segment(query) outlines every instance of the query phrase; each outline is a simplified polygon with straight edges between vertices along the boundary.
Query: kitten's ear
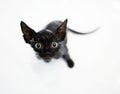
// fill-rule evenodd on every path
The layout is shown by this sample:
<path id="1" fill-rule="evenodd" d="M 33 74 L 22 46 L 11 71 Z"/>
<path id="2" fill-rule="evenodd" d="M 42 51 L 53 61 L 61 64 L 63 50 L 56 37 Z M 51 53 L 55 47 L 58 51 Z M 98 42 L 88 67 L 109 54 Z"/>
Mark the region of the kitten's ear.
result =
<path id="1" fill-rule="evenodd" d="M 26 43 L 30 43 L 30 42 L 34 36 L 35 36 L 36 32 L 28 26 L 27 26 L 22 20 L 20 24 L 23 35 L 24 39 Z"/>
<path id="2" fill-rule="evenodd" d="M 57 36 L 61 41 L 64 40 L 64 39 L 66 35 L 67 23 L 67 18 L 58 28 L 56 34 Z"/>

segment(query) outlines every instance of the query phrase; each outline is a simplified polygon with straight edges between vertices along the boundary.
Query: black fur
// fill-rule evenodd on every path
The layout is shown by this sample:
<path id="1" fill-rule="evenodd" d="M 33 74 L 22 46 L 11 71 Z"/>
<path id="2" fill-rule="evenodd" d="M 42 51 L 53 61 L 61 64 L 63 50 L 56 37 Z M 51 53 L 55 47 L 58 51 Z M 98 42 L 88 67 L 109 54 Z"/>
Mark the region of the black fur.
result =
<path id="1" fill-rule="evenodd" d="M 83 33 L 77 32 L 71 29 L 67 28 L 67 18 L 64 22 L 58 21 L 54 21 L 50 23 L 42 30 L 38 32 L 36 32 L 28 26 L 22 21 L 21 20 L 20 26 L 21 24 L 21 28 L 25 42 L 31 45 L 31 46 L 40 58 L 42 58 L 44 61 L 49 62 L 52 58 L 56 58 L 57 59 L 61 57 L 66 61 L 68 66 L 71 68 L 74 66 L 74 63 L 72 59 L 71 59 L 66 45 L 67 41 L 66 35 L 67 31 L 69 31 L 79 34 L 89 34 L 87 33 Z"/>

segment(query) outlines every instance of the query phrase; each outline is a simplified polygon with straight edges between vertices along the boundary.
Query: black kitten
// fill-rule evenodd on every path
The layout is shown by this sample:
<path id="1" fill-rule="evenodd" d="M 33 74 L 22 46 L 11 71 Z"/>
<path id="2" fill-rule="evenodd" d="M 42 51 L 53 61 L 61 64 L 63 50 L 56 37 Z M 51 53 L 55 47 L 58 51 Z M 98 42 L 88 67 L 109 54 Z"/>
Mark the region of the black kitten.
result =
<path id="1" fill-rule="evenodd" d="M 67 31 L 69 31 L 79 34 L 89 34 L 87 33 L 83 33 L 77 32 L 71 29 L 67 28 L 67 18 L 64 22 L 58 21 L 54 21 L 50 23 L 42 30 L 38 32 L 36 32 L 28 26 L 22 21 L 21 22 L 21 27 L 24 39 L 26 43 L 30 44 L 33 49 L 34 49 L 38 56 L 42 58 L 44 61 L 49 62 L 52 58 L 56 58 L 57 59 L 61 57 L 65 60 L 70 68 L 72 68 L 74 65 L 74 63 L 72 59 L 71 59 L 66 45 L 67 41 L 66 35 Z M 97 30 L 95 30 L 91 32 L 88 33 L 91 33 L 95 31 Z"/>

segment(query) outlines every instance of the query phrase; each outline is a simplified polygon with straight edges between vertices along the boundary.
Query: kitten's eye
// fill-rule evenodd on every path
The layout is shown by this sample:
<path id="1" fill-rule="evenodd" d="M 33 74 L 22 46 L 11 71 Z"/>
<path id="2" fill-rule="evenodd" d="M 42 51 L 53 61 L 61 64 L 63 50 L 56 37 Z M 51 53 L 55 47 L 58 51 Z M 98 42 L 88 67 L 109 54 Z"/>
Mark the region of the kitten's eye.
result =
<path id="1" fill-rule="evenodd" d="M 40 43 L 36 43 L 35 46 L 36 49 L 40 49 L 41 48 L 41 44 Z"/>
<path id="2" fill-rule="evenodd" d="M 51 48 L 57 48 L 58 47 L 58 43 L 56 42 L 52 42 L 51 46 L 53 47 Z"/>

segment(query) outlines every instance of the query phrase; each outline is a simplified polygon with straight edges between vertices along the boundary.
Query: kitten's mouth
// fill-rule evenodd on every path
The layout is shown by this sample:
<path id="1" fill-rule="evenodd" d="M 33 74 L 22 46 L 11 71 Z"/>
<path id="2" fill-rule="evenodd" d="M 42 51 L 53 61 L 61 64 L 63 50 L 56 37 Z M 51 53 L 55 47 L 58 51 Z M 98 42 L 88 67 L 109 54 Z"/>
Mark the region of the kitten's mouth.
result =
<path id="1" fill-rule="evenodd" d="M 41 53 L 43 54 L 39 53 L 36 53 L 38 59 L 42 59 L 46 62 L 48 62 L 46 63 L 50 62 L 53 56 L 49 53 Z"/>
<path id="2" fill-rule="evenodd" d="M 43 56 L 43 60 L 46 62 L 50 62 L 52 58 L 50 57 L 52 56 L 46 55 L 44 58 Z"/>
<path id="3" fill-rule="evenodd" d="M 52 58 L 51 54 L 47 54 L 41 55 L 39 53 L 39 57 L 41 57 L 41 59 L 42 59 L 46 62 L 50 62 Z"/>

